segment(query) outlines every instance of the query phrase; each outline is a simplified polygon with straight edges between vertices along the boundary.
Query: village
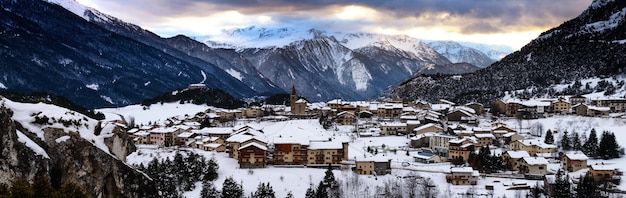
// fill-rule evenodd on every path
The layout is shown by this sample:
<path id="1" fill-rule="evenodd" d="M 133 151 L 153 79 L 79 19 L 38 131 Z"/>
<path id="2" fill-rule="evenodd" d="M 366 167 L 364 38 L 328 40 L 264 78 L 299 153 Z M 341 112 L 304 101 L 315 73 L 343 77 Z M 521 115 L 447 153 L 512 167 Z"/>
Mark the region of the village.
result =
<path id="1" fill-rule="evenodd" d="M 579 151 L 569 151 L 561 149 L 556 142 L 546 143 L 543 137 L 548 130 L 555 136 L 560 136 L 561 132 L 553 129 L 524 126 L 525 120 L 529 120 L 562 115 L 575 115 L 585 117 L 610 117 L 623 119 L 626 114 L 626 98 L 607 98 L 593 99 L 582 96 L 563 96 L 555 98 L 533 100 L 505 99 L 495 101 L 490 108 L 478 103 L 457 104 L 443 99 L 433 103 L 422 101 L 388 101 L 378 102 L 333 100 L 323 103 L 311 103 L 297 96 L 296 89 L 292 88 L 289 105 L 252 106 L 239 109 L 227 109 L 211 108 L 193 115 L 171 117 L 161 123 L 142 124 L 127 131 L 137 145 L 154 145 L 160 147 L 175 147 L 199 149 L 205 151 L 224 152 L 238 163 L 239 168 L 293 167 L 324 168 L 331 166 L 337 168 L 347 168 L 358 174 L 379 176 L 388 174 L 397 169 L 410 170 L 414 167 L 444 163 L 450 169 L 444 171 L 446 181 L 454 185 L 476 185 L 480 179 L 486 176 L 497 177 L 508 177 L 541 181 L 548 188 L 554 184 L 557 170 L 587 174 L 599 182 L 609 182 L 619 185 L 623 173 L 617 166 L 598 163 L 587 163 L 592 158 Z M 506 172 L 499 174 L 486 173 L 468 166 L 471 155 L 477 155 L 481 148 L 488 148 L 494 156 L 499 157 Z M 359 139 L 372 139 L 394 137 L 405 145 L 392 144 L 373 146 L 362 146 L 353 142 Z M 291 125 L 271 128 L 263 127 L 262 122 L 284 122 L 303 121 L 320 123 L 316 127 Z"/>

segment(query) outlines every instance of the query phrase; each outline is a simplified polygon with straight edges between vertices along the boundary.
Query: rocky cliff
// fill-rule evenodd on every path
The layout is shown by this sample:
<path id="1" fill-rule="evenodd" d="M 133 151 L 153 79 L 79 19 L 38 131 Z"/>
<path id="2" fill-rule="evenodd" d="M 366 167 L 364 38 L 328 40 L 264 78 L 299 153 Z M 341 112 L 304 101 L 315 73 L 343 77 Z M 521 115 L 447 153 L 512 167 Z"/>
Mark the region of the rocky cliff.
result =
<path id="1" fill-rule="evenodd" d="M 125 130 L 114 124 L 107 125 L 101 131 L 97 130 L 91 132 L 95 134 L 100 133 L 104 136 L 102 143 L 108 147 L 108 151 L 103 150 L 96 139 L 89 140 L 85 138 L 84 130 L 76 128 L 78 132 L 70 129 L 74 127 L 59 127 L 54 123 L 41 125 L 40 131 L 32 131 L 35 124 L 15 120 L 26 120 L 14 114 L 14 111 L 24 111 L 24 109 L 13 109 L 17 106 L 22 107 L 34 106 L 43 104 L 31 104 L 19 106 L 3 98 L 0 102 L 0 144 L 0 183 L 10 184 L 14 180 L 21 177 L 30 180 L 36 177 L 49 177 L 53 187 L 58 188 L 69 183 L 77 184 L 88 196 L 95 197 L 158 197 L 157 188 L 147 176 L 124 163 L 125 156 L 135 150 L 132 140 L 127 136 Z M 84 125 L 93 124 L 92 120 L 85 119 Z M 33 118 L 38 116 L 33 114 Z"/>

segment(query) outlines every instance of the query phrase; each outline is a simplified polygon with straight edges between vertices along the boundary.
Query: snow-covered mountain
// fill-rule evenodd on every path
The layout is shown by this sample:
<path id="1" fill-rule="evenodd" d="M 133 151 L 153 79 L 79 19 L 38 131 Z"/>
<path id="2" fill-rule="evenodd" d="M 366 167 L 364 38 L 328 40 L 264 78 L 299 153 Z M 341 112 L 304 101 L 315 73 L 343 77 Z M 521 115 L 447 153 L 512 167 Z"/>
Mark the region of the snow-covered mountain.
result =
<path id="1" fill-rule="evenodd" d="M 500 59 L 493 59 L 484 53 L 476 49 L 464 46 L 457 42 L 453 41 L 432 41 L 428 43 L 429 48 L 430 47 L 447 58 L 454 63 L 469 63 L 476 66 L 484 68 L 490 65 L 494 62 Z"/>
<path id="2" fill-rule="evenodd" d="M 0 27 L 3 31 L 0 41 L 2 61 L 0 61 L 2 89 L 18 93 L 46 92 L 65 96 L 85 107 L 117 106 L 141 102 L 145 98 L 154 97 L 168 91 L 187 86 L 192 83 L 205 83 L 207 87 L 220 88 L 237 97 L 255 96 L 257 92 L 215 65 L 188 55 L 162 43 L 163 39 L 148 31 L 85 7 L 70 0 L 59 0 L 52 3 L 39 0 L 25 0 L 23 1 L 0 1 Z"/>
<path id="3" fill-rule="evenodd" d="M 384 88 L 392 84 L 397 83 L 411 76 L 422 66 L 430 64 L 450 64 L 448 60 L 419 40 L 408 36 L 391 36 L 378 34 L 327 32 L 315 29 L 286 28 L 272 29 L 251 27 L 247 28 L 224 31 L 221 35 L 195 39 L 203 40 L 208 46 L 231 49 L 239 53 L 246 59 L 265 77 L 269 79 L 277 86 L 286 90 L 295 85 L 298 89 L 300 94 L 313 101 L 327 100 L 340 97 L 346 99 L 366 99 L 374 96 Z"/>
<path id="4" fill-rule="evenodd" d="M 418 77 L 411 79 L 393 91 L 392 97 L 408 99 L 422 98 L 428 100 L 436 100 L 442 98 L 459 100 L 455 102 L 466 102 L 470 100 L 476 100 L 488 104 L 508 91 L 523 90 L 532 87 L 524 97 L 542 96 L 558 94 L 566 94 L 553 88 L 554 84 L 569 84 L 582 79 L 601 78 L 624 75 L 626 58 L 623 53 L 626 49 L 626 23 L 624 19 L 626 15 L 626 1 L 608 0 L 594 0 L 588 9 L 575 18 L 565 22 L 559 26 L 545 32 L 525 46 L 488 67 L 458 78 L 440 77 L 442 78 Z M 578 93 L 570 90 L 566 93 Z"/>

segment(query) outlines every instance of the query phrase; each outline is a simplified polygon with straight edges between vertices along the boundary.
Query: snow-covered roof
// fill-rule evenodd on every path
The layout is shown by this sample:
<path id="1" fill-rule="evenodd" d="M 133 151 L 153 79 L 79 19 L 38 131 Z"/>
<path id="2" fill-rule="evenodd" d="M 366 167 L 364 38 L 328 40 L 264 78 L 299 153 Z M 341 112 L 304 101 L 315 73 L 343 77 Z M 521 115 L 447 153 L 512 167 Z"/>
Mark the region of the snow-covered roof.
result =
<path id="1" fill-rule="evenodd" d="M 226 134 L 230 134 L 233 132 L 232 128 L 228 127 L 212 127 L 208 128 L 204 128 L 199 130 L 192 130 L 191 132 L 197 133 L 200 134 L 220 134 L 224 135 Z"/>
<path id="2" fill-rule="evenodd" d="M 428 123 L 428 124 L 423 125 L 414 129 L 414 131 L 418 131 L 426 129 L 432 127 L 434 127 L 440 130 L 444 129 L 443 128 L 439 126 L 432 123 Z"/>
<path id="3" fill-rule="evenodd" d="M 334 141 L 319 142 L 315 141 L 311 141 L 308 148 L 312 150 L 329 149 L 342 149 L 343 147 L 343 146 L 342 142 Z"/>
<path id="4" fill-rule="evenodd" d="M 507 133 L 505 133 L 505 134 L 501 136 L 505 137 L 510 137 L 516 134 L 516 132 L 511 132 Z M 494 132 L 495 134 L 495 131 Z"/>
<path id="5" fill-rule="evenodd" d="M 162 128 L 156 128 L 151 130 L 150 132 L 153 133 L 172 133 L 176 131 L 178 129 L 176 128 L 170 127 L 166 128 L 160 127 Z"/>
<path id="6" fill-rule="evenodd" d="M 524 160 L 527 164 L 532 165 L 547 165 L 549 163 L 546 158 L 542 157 L 523 157 L 522 160 Z"/>
<path id="7" fill-rule="evenodd" d="M 219 147 L 223 145 L 221 144 L 213 143 L 210 143 L 202 145 L 205 147 L 214 148 L 214 149 Z"/>
<path id="8" fill-rule="evenodd" d="M 240 150 L 253 146 L 265 151 L 269 149 L 265 146 L 255 142 L 250 142 L 252 143 L 249 143 L 239 148 L 238 150 Z"/>
<path id="9" fill-rule="evenodd" d="M 567 158 L 569 158 L 571 160 L 582 160 L 580 161 L 588 160 L 588 158 L 585 154 L 581 153 L 567 153 L 569 154 L 565 154 Z"/>
<path id="10" fill-rule="evenodd" d="M 593 170 L 615 170 L 616 168 L 612 166 L 601 164 L 595 164 L 591 165 L 591 167 Z"/>
<path id="11" fill-rule="evenodd" d="M 339 113 L 338 112 L 337 116 L 348 115 L 356 116 L 354 114 L 348 111 L 343 111 Z"/>
<path id="12" fill-rule="evenodd" d="M 305 145 L 309 145 L 309 141 L 310 141 L 308 137 L 277 137 L 273 139 L 273 143 L 276 144 L 296 144 Z"/>
<path id="13" fill-rule="evenodd" d="M 452 167 L 451 169 L 450 167 L 450 172 L 453 173 L 473 173 L 474 171 L 472 167 Z"/>
<path id="14" fill-rule="evenodd" d="M 303 99 L 300 99 L 295 102 L 296 103 L 307 103 L 307 101 Z"/>
<path id="15" fill-rule="evenodd" d="M 417 116 L 411 115 L 404 115 L 399 117 L 401 118 L 399 119 L 408 120 L 416 120 L 418 119 Z"/>
<path id="16" fill-rule="evenodd" d="M 525 157 L 530 157 L 529 153 L 528 152 L 524 150 L 520 150 L 516 151 L 508 150 L 510 151 L 506 151 L 512 159 L 519 159 Z"/>
<path id="17" fill-rule="evenodd" d="M 418 125 L 422 123 L 418 120 L 409 120 L 405 123 L 408 125 Z"/>
<path id="18" fill-rule="evenodd" d="M 194 135 L 196 133 L 188 132 L 184 132 L 180 134 L 177 136 L 180 138 L 188 138 Z"/>
<path id="19" fill-rule="evenodd" d="M 389 157 L 381 156 L 362 156 L 358 155 L 356 156 L 355 157 L 355 161 L 358 162 L 389 162 L 391 159 Z"/>
<path id="20" fill-rule="evenodd" d="M 140 131 L 135 133 L 132 135 L 139 136 L 144 136 L 144 137 L 149 135 L 151 133 L 147 131 Z"/>
<path id="21" fill-rule="evenodd" d="M 495 136 L 494 135 L 490 133 L 485 133 L 487 134 L 474 134 L 475 137 L 480 138 L 488 138 L 495 139 Z"/>
<path id="22" fill-rule="evenodd" d="M 556 145 L 548 144 L 544 143 L 542 140 L 538 139 L 527 139 L 523 140 L 517 140 L 525 146 L 529 146 L 536 145 L 542 148 L 557 148 Z"/>
<path id="23" fill-rule="evenodd" d="M 379 124 L 382 126 L 391 127 L 406 127 L 407 125 L 406 123 L 396 122 L 384 122 Z"/>
<path id="24" fill-rule="evenodd" d="M 610 111 L 610 107 L 604 107 L 592 106 L 588 106 L 588 109 L 596 111 L 606 112 Z"/>

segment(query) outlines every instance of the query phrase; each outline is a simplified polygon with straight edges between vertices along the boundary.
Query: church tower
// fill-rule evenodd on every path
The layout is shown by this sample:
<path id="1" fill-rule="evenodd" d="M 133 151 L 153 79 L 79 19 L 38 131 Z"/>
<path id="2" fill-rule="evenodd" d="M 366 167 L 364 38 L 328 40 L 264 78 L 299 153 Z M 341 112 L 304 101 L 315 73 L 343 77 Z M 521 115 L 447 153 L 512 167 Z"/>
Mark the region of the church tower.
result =
<path id="1" fill-rule="evenodd" d="M 294 107 L 296 102 L 298 99 L 297 92 L 296 94 L 295 86 L 292 85 L 291 93 L 290 98 L 290 106 L 292 109 L 292 111 Z"/>

